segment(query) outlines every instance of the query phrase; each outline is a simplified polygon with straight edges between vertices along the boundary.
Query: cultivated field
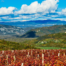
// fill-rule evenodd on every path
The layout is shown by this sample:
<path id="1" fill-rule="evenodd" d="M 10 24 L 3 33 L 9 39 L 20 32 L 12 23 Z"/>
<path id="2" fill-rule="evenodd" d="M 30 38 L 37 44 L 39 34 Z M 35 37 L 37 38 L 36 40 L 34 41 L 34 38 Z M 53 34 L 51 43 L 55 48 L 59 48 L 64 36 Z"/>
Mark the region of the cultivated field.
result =
<path id="1" fill-rule="evenodd" d="M 36 49 L 32 49 L 30 50 L 10 50 L 4 51 L 0 51 L 0 66 L 66 66 L 66 50 L 60 49 L 56 50 L 58 49 L 54 50 L 44 50 Z"/>

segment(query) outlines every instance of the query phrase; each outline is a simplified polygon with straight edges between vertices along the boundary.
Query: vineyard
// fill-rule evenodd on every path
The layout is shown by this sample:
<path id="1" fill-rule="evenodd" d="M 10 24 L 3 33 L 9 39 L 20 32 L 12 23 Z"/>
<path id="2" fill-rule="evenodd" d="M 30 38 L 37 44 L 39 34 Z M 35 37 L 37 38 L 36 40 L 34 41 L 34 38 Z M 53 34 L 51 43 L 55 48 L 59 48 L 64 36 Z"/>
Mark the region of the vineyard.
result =
<path id="1" fill-rule="evenodd" d="M 0 51 L 0 66 L 66 66 L 66 50 L 62 49 L 56 50 L 45 50 L 37 49 L 33 49 L 31 50 L 10 50 L 4 51 Z"/>

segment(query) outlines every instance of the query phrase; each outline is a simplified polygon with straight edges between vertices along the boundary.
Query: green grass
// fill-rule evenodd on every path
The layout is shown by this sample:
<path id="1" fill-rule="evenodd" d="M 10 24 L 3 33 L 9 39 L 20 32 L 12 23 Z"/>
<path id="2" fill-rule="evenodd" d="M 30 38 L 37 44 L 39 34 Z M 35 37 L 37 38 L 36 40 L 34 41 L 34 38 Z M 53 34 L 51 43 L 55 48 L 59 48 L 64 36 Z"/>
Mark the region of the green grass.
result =
<path id="1" fill-rule="evenodd" d="M 37 47 L 37 49 L 66 49 L 66 48 L 54 47 Z"/>

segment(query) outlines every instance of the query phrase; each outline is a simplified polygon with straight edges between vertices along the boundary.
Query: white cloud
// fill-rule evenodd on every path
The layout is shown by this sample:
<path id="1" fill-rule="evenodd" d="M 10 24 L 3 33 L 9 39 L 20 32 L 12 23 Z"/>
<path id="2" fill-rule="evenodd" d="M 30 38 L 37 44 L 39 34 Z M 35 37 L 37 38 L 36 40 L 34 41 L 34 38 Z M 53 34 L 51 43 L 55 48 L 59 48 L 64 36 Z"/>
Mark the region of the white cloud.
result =
<path id="1" fill-rule="evenodd" d="M 58 4 L 59 0 L 46 0 L 42 1 L 42 3 L 38 3 L 38 1 L 33 2 L 29 5 L 25 4 L 22 5 L 20 10 L 16 11 L 13 11 L 17 8 L 13 7 L 7 7 L 9 8 L 4 7 L 1 7 L 0 10 L 0 15 L 2 15 L 0 18 L 0 20 L 5 19 L 3 20 L 8 20 L 12 21 L 10 20 L 16 21 L 20 21 L 33 20 L 42 20 L 47 19 L 45 20 L 50 19 L 63 20 L 65 21 L 66 19 L 64 19 L 65 17 L 63 16 L 66 16 L 66 8 L 64 9 L 61 10 L 63 11 L 56 11 L 58 7 Z M 12 14 L 15 16 L 10 15 L 6 16 L 3 16 L 8 14 Z M 57 13 L 58 14 L 53 14 L 53 13 Z M 25 15 L 23 14 L 27 14 L 28 15 Z M 30 14 L 28 14 L 28 13 L 29 13 Z M 32 14 L 33 13 L 35 14 Z M 48 14 L 47 15 L 47 13 L 48 13 Z M 60 19 L 60 17 L 61 17 L 61 18 Z"/>
<path id="2" fill-rule="evenodd" d="M 9 17 L 10 16 L 7 16 L 3 17 L 0 18 L 4 19 L 8 19 Z"/>
<path id="3" fill-rule="evenodd" d="M 31 18 L 31 16 L 29 16 L 19 15 L 19 17 L 24 19 Z"/>
<path id="4" fill-rule="evenodd" d="M 21 19 L 27 19 L 32 17 L 28 16 L 25 16 L 19 15 L 18 17 L 14 17 L 14 18 L 9 17 L 9 19 L 18 19 L 16 20 Z"/>
<path id="5" fill-rule="evenodd" d="M 66 17 L 66 7 L 64 10 L 63 8 L 61 14 L 65 15 Z"/>
<path id="6" fill-rule="evenodd" d="M 30 4 L 31 5 L 25 5 L 27 4 L 22 5 L 20 10 L 15 12 L 15 14 L 30 13 L 34 13 L 41 12 L 45 14 L 51 12 L 55 12 L 56 9 L 57 11 L 58 4 L 56 4 L 60 1 L 58 0 L 46 0 L 41 3 L 41 4 L 36 1 Z"/>
<path id="7" fill-rule="evenodd" d="M 66 16 L 66 7 L 64 10 L 63 8 L 61 12 L 56 12 L 60 15 L 62 15 Z"/>
<path id="8" fill-rule="evenodd" d="M 12 14 L 13 14 L 13 10 L 17 9 L 14 7 L 10 7 L 6 8 L 7 7 L 1 7 L 0 10 L 0 15 Z"/>
<path id="9" fill-rule="evenodd" d="M 50 15 L 52 16 L 48 15 L 51 17 L 58 17 L 58 15 Z"/>

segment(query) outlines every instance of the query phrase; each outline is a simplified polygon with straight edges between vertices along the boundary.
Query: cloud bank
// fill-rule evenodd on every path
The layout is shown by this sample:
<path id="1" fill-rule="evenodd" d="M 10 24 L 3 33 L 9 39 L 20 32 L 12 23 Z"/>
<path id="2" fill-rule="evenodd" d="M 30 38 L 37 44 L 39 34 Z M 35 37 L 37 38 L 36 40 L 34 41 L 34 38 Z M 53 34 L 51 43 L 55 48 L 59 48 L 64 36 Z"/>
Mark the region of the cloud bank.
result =
<path id="1" fill-rule="evenodd" d="M 22 5 L 20 10 L 15 12 L 17 14 L 28 13 L 32 14 L 30 13 L 36 13 L 41 12 L 45 14 L 45 13 L 54 12 L 57 10 L 58 4 L 56 4 L 60 1 L 56 0 L 46 0 L 41 3 L 39 3 L 36 1 L 34 2 L 29 5 L 23 4 L 25 5 Z"/>
<path id="2" fill-rule="evenodd" d="M 61 11 L 58 12 L 58 4 L 59 0 L 46 0 L 42 1 L 42 3 L 38 3 L 38 1 L 33 2 L 29 5 L 25 4 L 22 5 L 20 10 L 19 10 L 15 7 L 11 7 L 5 8 L 7 7 L 1 7 L 0 10 L 0 21 L 22 21 L 35 20 L 39 20 L 52 19 L 56 20 L 57 19 L 61 20 L 61 18 L 64 20 L 66 20 L 65 17 L 66 19 L 66 8 L 61 10 Z"/>
<path id="3" fill-rule="evenodd" d="M 5 8 L 7 7 L 3 7 L 1 8 L 0 9 L 0 15 L 12 14 L 13 14 L 13 10 L 17 9 L 15 7 L 11 7 Z"/>

